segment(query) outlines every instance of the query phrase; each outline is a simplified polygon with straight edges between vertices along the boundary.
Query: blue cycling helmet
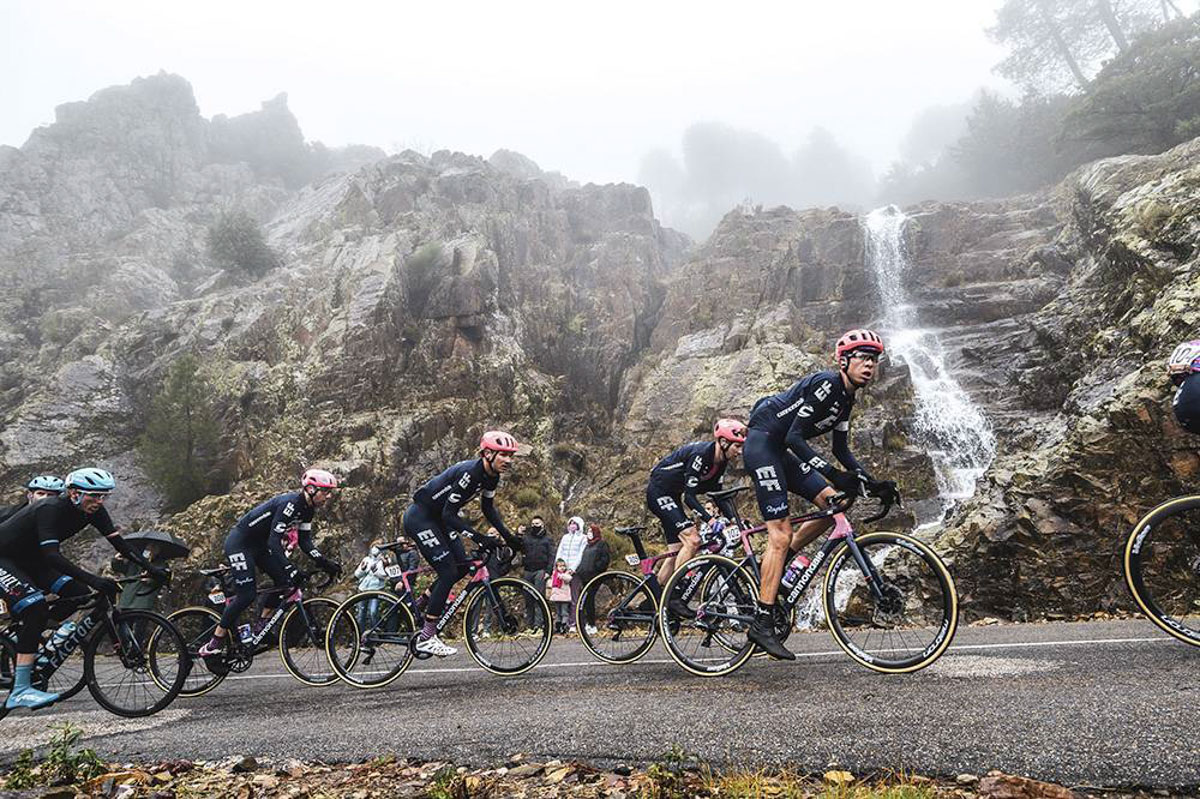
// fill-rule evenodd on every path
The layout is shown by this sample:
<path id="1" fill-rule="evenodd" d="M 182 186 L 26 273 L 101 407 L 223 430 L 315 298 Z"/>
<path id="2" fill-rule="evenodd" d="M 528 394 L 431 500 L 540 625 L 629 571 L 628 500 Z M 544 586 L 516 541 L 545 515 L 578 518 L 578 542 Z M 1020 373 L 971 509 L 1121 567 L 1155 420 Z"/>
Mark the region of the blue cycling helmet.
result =
<path id="1" fill-rule="evenodd" d="M 85 467 L 73 471 L 66 477 L 66 488 L 76 488 L 87 492 L 108 493 L 116 489 L 115 479 L 109 472 L 95 467 Z"/>
<path id="2" fill-rule="evenodd" d="M 30 491 L 43 491 L 60 492 L 64 490 L 64 481 L 56 476 L 52 475 L 40 475 L 31 479 L 26 487 Z"/>

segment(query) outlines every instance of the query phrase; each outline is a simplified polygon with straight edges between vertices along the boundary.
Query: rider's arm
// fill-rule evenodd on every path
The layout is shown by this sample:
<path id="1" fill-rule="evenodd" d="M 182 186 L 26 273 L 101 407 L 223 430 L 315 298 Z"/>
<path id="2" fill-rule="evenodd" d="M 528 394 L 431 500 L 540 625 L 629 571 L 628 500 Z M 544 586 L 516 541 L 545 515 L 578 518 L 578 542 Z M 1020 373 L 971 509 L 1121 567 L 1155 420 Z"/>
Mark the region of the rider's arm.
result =
<path id="1" fill-rule="evenodd" d="M 56 516 L 51 507 L 37 509 L 36 521 L 39 550 L 45 564 L 57 571 L 74 578 L 94 588 L 98 588 L 101 582 L 114 585 L 112 581 L 93 574 L 81 568 L 63 556 L 60 550 Z M 114 529 L 105 511 L 104 518 L 107 522 L 107 527 L 97 529 Z"/>
<path id="2" fill-rule="evenodd" d="M 684 503 L 698 515 L 705 522 L 709 520 L 710 516 L 705 510 L 702 503 L 697 496 L 697 489 L 704 475 L 695 468 L 703 465 L 699 457 L 688 457 L 685 469 L 685 487 L 683 497 Z"/>
<path id="3" fill-rule="evenodd" d="M 866 473 L 865 469 L 859 464 L 849 447 L 849 421 L 844 421 L 837 424 L 832 433 L 832 451 L 837 460 L 850 471 Z"/>
<path id="4" fill-rule="evenodd" d="M 481 508 L 486 519 L 501 535 L 507 544 L 515 550 L 519 545 L 517 538 L 508 530 L 494 503 L 494 491 L 485 489 L 481 496 Z"/>

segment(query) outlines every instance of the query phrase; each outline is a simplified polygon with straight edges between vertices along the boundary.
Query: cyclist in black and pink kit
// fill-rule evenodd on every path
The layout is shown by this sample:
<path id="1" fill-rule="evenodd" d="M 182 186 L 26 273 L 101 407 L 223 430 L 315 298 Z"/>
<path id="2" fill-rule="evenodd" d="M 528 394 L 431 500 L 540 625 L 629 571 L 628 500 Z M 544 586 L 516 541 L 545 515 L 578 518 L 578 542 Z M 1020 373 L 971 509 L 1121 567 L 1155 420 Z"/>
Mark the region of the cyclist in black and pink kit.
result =
<path id="1" fill-rule="evenodd" d="M 1180 425 L 1189 432 L 1200 434 L 1200 366 L 1200 340 L 1194 340 L 1177 345 L 1168 361 L 1167 372 L 1177 389 L 1172 402 L 1173 412 Z"/>
<path id="2" fill-rule="evenodd" d="M 461 537 L 464 533 L 477 540 L 488 537 L 478 532 L 459 515 L 461 510 L 477 493 L 481 493 L 480 505 L 486 519 L 516 552 L 520 544 L 505 525 L 493 501 L 502 474 L 507 471 L 519 446 L 514 436 L 502 431 L 484 432 L 480 441 L 478 458 L 457 463 L 429 481 L 414 493 L 413 502 L 404 513 L 402 523 L 405 535 L 414 540 L 421 554 L 438 575 L 423 599 L 426 616 L 415 646 L 418 651 L 443 657 L 455 654 L 457 650 L 441 641 L 436 628 L 452 588 L 468 571 L 468 560 Z"/>
<path id="3" fill-rule="evenodd" d="M 280 588 L 295 587 L 296 568 L 289 562 L 285 551 L 284 538 L 293 527 L 297 529 L 300 546 L 321 570 L 335 576 L 342 571 L 340 564 L 324 556 L 315 546 L 312 536 L 312 522 L 316 510 L 324 506 L 332 497 L 338 486 L 337 478 L 329 471 L 313 468 L 303 472 L 301 490 L 281 494 L 255 507 L 241 518 L 226 538 L 224 549 L 232 572 L 236 593 L 226 606 L 221 619 L 210 640 L 201 647 L 198 653 L 204 659 L 219 655 L 224 651 L 228 630 L 236 629 L 239 615 L 253 603 L 257 595 L 256 573 L 261 570 L 271 577 L 274 586 Z M 264 606 L 262 616 L 255 624 L 255 633 L 284 598 L 282 590 L 269 596 Z"/>
<path id="4" fill-rule="evenodd" d="M 876 498 L 895 495 L 895 482 L 874 480 L 849 450 L 849 421 L 857 391 L 873 379 L 877 363 L 885 348 L 881 339 L 873 330 L 850 330 L 837 340 L 835 355 L 840 369 L 811 374 L 779 394 L 762 398 L 752 407 L 743 457 L 744 465 L 754 484 L 759 510 L 768 530 L 768 543 L 762 559 L 758 609 L 747 637 L 774 658 L 795 659 L 775 635 L 772 619 L 778 588 L 789 551 L 795 552 L 828 529 L 833 519 L 810 520 L 793 532 L 789 518 L 789 493 L 798 493 L 824 509 L 837 491 L 855 497 L 863 490 Z M 809 439 L 832 431 L 832 453 L 847 471 L 839 470 L 824 459 L 807 443 Z"/>
<path id="5" fill-rule="evenodd" d="M 719 419 L 714 428 L 714 440 L 691 443 L 677 449 L 661 460 L 652 470 L 646 494 L 647 507 L 661 522 L 669 551 L 677 553 L 675 557 L 664 559 L 657 573 L 658 585 L 664 585 L 675 569 L 694 557 L 701 543 L 696 524 L 681 507 L 686 504 L 703 522 L 712 519 L 696 495 L 721 490 L 723 474 L 731 462 L 740 456 L 746 436 L 746 426 L 737 419 Z M 669 609 L 675 616 L 687 616 L 692 613 L 679 598 L 669 600 Z M 724 516 L 733 517 L 735 512 L 731 502 L 724 498 L 719 506 Z"/>

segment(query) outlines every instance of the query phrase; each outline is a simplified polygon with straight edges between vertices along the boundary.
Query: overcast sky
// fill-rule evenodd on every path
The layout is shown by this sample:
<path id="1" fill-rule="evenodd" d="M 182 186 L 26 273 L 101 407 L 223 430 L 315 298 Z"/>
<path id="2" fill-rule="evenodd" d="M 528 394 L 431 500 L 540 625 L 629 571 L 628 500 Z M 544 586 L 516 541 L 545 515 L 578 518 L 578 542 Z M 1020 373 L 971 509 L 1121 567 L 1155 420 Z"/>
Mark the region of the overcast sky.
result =
<path id="1" fill-rule="evenodd" d="M 694 121 L 718 121 L 765 134 L 791 153 L 814 125 L 823 125 L 882 171 L 916 113 L 929 104 L 963 101 L 980 86 L 1005 87 L 990 71 L 1001 53 L 983 34 L 1001 0 L 879 0 L 763 3 L 549 2 L 366 3 L 349 0 L 322 3 L 207 0 L 203 3 L 0 0 L 0 143 L 20 146 L 34 127 L 52 121 L 54 106 L 163 69 L 190 80 L 203 115 L 244 113 L 283 91 L 308 138 L 335 145 L 355 142 L 426 151 L 448 148 L 486 156 L 501 146 L 523 152 L 543 166 L 582 181 L 634 181 L 642 155 L 654 146 L 677 150 L 682 132 Z"/>

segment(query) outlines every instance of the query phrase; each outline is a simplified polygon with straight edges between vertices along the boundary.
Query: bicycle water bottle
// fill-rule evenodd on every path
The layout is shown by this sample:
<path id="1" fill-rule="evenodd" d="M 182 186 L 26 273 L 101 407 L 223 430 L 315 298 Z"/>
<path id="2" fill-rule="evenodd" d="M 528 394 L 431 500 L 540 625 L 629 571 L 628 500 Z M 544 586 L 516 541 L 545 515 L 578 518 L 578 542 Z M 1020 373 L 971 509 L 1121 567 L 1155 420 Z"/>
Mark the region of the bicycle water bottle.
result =
<path id="1" fill-rule="evenodd" d="M 72 634 L 76 628 L 75 622 L 68 620 L 63 623 L 52 635 L 46 647 L 48 653 L 53 652 L 63 645 Z"/>
<path id="2" fill-rule="evenodd" d="M 252 639 L 254 635 L 252 625 L 248 623 L 246 623 L 239 626 L 238 630 L 239 640 L 243 643 L 249 643 Z"/>
<path id="3" fill-rule="evenodd" d="M 797 583 L 802 573 L 806 570 L 811 561 L 803 554 L 799 554 L 790 564 L 784 574 L 781 582 L 783 587 L 786 591 L 790 591 Z"/>

